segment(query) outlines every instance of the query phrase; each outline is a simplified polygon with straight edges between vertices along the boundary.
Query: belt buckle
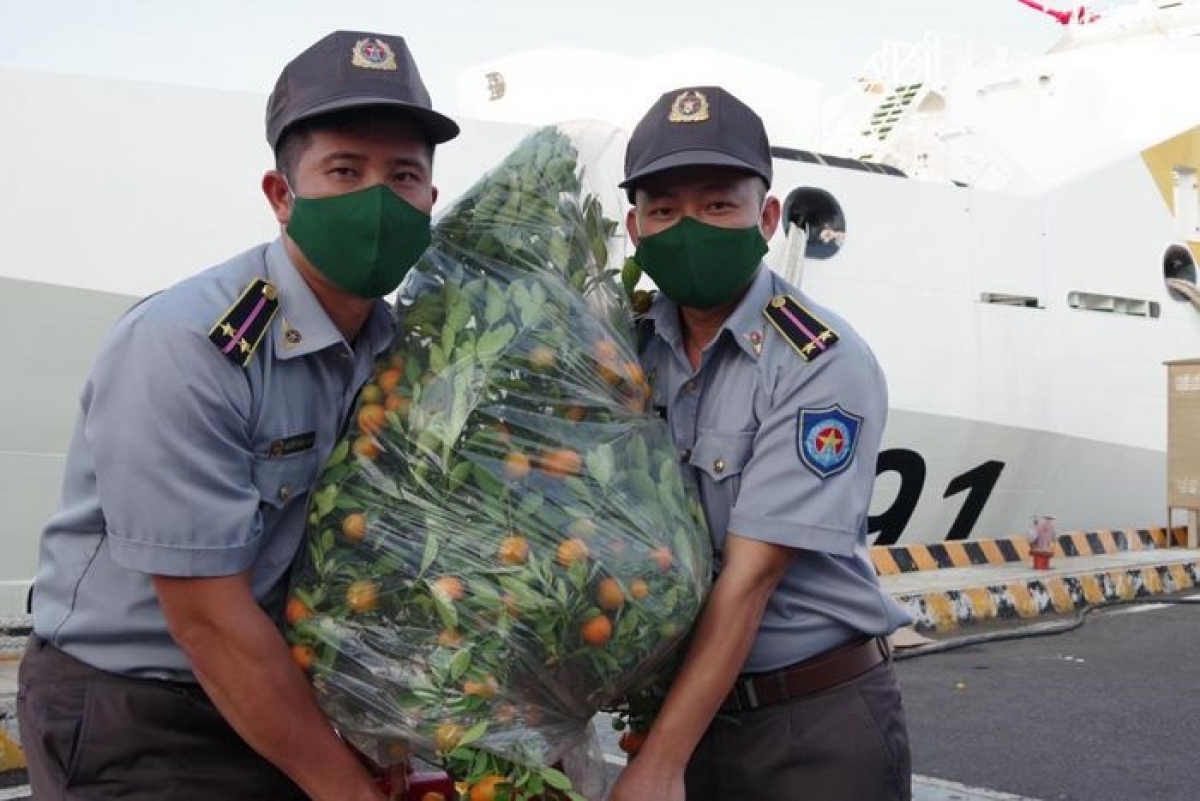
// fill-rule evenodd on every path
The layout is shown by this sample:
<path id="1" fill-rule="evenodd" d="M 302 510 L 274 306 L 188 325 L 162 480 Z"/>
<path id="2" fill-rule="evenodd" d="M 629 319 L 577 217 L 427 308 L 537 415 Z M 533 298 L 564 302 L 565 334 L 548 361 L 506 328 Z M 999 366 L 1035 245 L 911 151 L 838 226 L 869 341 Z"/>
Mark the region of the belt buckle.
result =
<path id="1" fill-rule="evenodd" d="M 874 638 L 882 656 L 885 662 L 892 662 L 893 648 L 890 638 L 885 635 L 881 635 Z"/>
<path id="2" fill-rule="evenodd" d="M 778 670 L 773 675 L 776 684 L 780 703 L 786 702 L 792 700 L 792 697 L 788 687 L 788 671 L 784 670 Z"/>
<path id="3" fill-rule="evenodd" d="M 755 688 L 753 679 L 748 678 L 739 682 L 739 689 L 737 695 L 737 699 L 740 707 L 745 711 L 757 709 L 760 705 L 757 692 Z"/>
<path id="4" fill-rule="evenodd" d="M 735 714 L 756 709 L 760 706 L 758 696 L 753 684 L 753 680 L 749 678 L 739 678 L 732 686 L 731 691 L 722 707 L 722 711 Z"/>

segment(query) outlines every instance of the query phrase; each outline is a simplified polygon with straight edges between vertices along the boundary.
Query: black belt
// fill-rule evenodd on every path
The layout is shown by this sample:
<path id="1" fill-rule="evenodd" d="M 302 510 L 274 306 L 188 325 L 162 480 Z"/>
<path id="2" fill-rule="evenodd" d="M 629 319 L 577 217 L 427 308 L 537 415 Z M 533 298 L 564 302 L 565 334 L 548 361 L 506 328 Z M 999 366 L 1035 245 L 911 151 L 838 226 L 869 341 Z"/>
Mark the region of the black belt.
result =
<path id="1" fill-rule="evenodd" d="M 721 708 L 722 712 L 737 713 L 812 695 L 856 678 L 882 663 L 890 659 L 890 647 L 885 637 L 872 637 L 857 640 L 835 648 L 791 666 L 770 673 L 739 676 Z"/>

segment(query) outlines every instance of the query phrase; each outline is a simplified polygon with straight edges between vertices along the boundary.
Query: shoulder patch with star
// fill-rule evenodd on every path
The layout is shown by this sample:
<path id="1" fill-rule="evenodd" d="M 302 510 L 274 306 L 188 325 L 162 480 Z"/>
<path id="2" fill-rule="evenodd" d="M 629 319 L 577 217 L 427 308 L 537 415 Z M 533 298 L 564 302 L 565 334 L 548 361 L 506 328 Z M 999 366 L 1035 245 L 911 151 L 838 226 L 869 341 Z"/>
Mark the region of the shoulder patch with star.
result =
<path id="1" fill-rule="evenodd" d="M 260 278 L 250 283 L 235 302 L 214 325 L 208 337 L 226 357 L 243 367 L 248 364 L 278 310 L 279 304 L 276 288 L 269 282 Z"/>
<path id="2" fill-rule="evenodd" d="M 820 478 L 825 479 L 846 469 L 853 459 L 863 418 L 846 411 L 836 404 L 822 409 L 800 409 L 798 415 L 797 445 L 801 462 Z"/>
<path id="3" fill-rule="evenodd" d="M 830 349 L 838 340 L 838 335 L 829 327 L 792 297 L 787 295 L 775 295 L 763 309 L 763 313 L 771 323 L 804 360 L 812 361 Z"/>

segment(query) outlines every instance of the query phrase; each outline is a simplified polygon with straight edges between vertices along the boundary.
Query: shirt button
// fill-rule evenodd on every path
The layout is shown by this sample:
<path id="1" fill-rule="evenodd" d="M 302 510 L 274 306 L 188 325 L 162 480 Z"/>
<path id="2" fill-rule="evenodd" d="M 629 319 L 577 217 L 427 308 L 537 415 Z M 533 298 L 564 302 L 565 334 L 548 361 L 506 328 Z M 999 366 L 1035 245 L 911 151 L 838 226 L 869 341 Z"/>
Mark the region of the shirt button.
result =
<path id="1" fill-rule="evenodd" d="M 684 384 L 683 387 L 684 392 L 689 393 L 693 392 L 695 389 L 695 382 L 690 380 Z"/>
<path id="2" fill-rule="evenodd" d="M 291 486 L 287 484 L 283 484 L 278 491 L 278 499 L 281 501 L 286 501 L 293 495 L 293 490 Z"/>
<path id="3" fill-rule="evenodd" d="M 725 471 L 726 465 L 723 459 L 718 458 L 713 461 L 713 471 L 719 474 Z"/>

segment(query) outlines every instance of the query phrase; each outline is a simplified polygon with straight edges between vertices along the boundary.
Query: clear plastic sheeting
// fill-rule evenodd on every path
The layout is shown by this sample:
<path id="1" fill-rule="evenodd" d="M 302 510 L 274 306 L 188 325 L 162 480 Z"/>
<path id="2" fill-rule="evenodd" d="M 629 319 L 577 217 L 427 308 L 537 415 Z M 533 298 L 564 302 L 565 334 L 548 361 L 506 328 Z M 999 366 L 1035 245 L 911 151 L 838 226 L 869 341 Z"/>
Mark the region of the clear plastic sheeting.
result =
<path id="1" fill-rule="evenodd" d="M 396 341 L 362 392 L 352 421 L 314 490 L 305 564 L 295 572 L 287 611 L 293 655 L 309 671 L 322 705 L 348 739 L 383 764 L 410 748 L 469 782 L 498 771 L 522 790 L 520 769 L 509 773 L 492 757 L 531 767 L 555 764 L 571 751 L 595 749 L 587 724 L 597 711 L 656 679 L 698 612 L 710 580 L 710 541 L 665 424 L 652 413 L 650 387 L 634 351 L 632 313 L 617 274 L 623 254 L 613 252 L 621 206 L 616 188 L 623 137 L 599 123 L 540 128 L 436 221 L 432 246 L 402 286 L 397 304 Z M 540 778 L 523 788 L 540 792 Z"/>

